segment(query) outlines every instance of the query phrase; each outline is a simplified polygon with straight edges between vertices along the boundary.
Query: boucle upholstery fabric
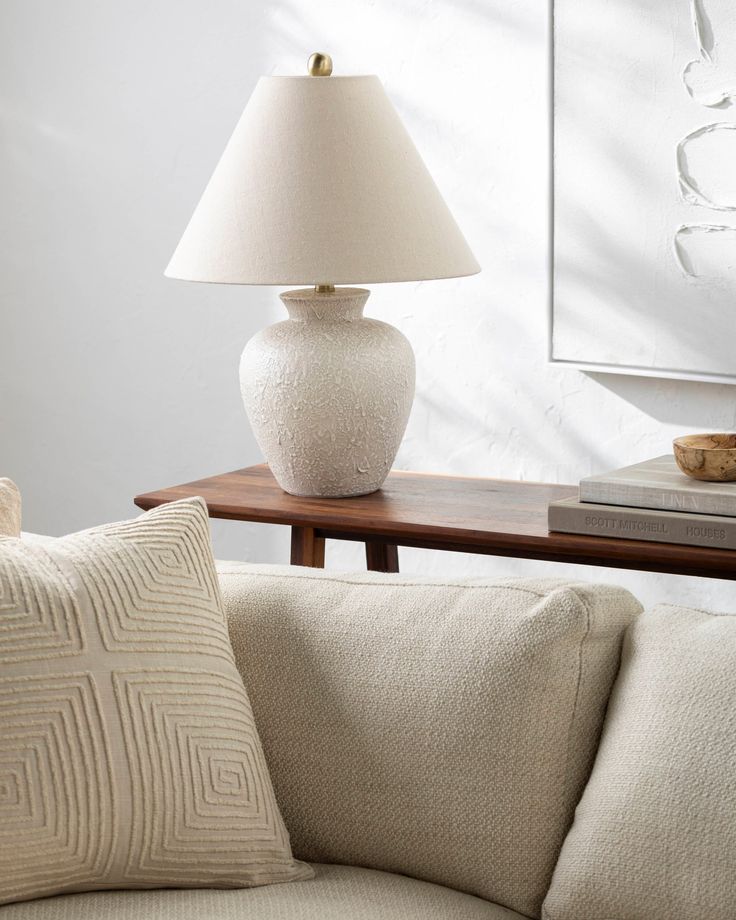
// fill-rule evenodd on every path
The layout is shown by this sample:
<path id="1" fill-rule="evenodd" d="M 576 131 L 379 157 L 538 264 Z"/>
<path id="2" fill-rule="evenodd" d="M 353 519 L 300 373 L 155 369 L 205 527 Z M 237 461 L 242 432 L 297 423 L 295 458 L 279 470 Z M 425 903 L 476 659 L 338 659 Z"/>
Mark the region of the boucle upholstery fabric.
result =
<path id="1" fill-rule="evenodd" d="M 21 528 L 21 497 L 18 488 L 13 481 L 7 478 L 0 478 L 0 536 L 19 537 Z"/>
<path id="2" fill-rule="evenodd" d="M 519 914 L 460 892 L 397 875 L 339 865 L 314 865 L 315 879 L 303 885 L 280 885 L 237 891 L 190 890 L 103 892 L 64 896 L 12 905 L 0 909 L 1 920 L 524 920 Z"/>
<path id="3" fill-rule="evenodd" d="M 34 545 L 12 538 L 0 538 L 0 903 L 60 892 L 100 888 L 252 885 L 310 876 L 310 868 L 294 863 L 273 793 L 246 693 L 233 661 L 210 546 L 206 507 L 200 498 L 170 504 L 133 520 Z"/>
<path id="4" fill-rule="evenodd" d="M 736 915 L 736 616 L 662 605 L 641 616 L 626 636 L 620 673 L 614 687 L 594 768 L 562 852 L 544 908 L 546 920 L 732 920 Z"/>
<path id="5" fill-rule="evenodd" d="M 623 630 L 641 609 L 625 590 L 525 580 L 444 582 L 378 574 L 334 575 L 304 568 L 218 565 L 237 663 L 244 675 L 295 854 L 310 861 L 347 863 L 402 873 L 472 893 L 531 916 L 538 916 L 557 856 L 592 763 L 608 695 L 617 667 Z"/>

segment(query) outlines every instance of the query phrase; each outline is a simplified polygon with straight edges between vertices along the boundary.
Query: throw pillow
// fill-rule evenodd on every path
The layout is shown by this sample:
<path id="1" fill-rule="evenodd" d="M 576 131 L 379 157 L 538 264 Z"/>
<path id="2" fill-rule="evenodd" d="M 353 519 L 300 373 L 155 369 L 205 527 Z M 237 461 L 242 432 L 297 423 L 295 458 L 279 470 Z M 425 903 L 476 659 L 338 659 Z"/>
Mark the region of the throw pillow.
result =
<path id="1" fill-rule="evenodd" d="M 9 538 L 0 539 L 0 904 L 63 892 L 108 888 L 239 887 L 310 877 L 313 870 L 292 860 L 288 837 L 276 803 L 250 705 L 233 660 L 210 545 L 206 507 L 200 498 L 166 505 L 132 520 L 33 545 Z"/>
<path id="2" fill-rule="evenodd" d="M 17 486 L 9 478 L 0 478 L 0 536 L 19 537 L 21 529 L 21 497 Z"/>

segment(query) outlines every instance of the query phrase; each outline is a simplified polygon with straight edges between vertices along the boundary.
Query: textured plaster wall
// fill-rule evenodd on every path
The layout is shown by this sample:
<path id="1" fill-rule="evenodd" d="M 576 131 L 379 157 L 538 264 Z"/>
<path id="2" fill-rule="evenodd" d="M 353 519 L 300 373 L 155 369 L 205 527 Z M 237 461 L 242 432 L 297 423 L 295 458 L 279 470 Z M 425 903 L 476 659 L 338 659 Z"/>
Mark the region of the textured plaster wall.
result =
<path id="1" fill-rule="evenodd" d="M 471 279 L 375 287 L 367 312 L 398 325 L 415 345 L 418 375 L 417 397 L 398 464 L 405 468 L 538 480 L 575 481 L 582 475 L 664 452 L 677 432 L 736 428 L 736 387 L 587 374 L 546 365 L 549 197 L 548 155 L 548 10 L 543 0 L 373 0 L 249 3 L 221 0 L 194 2 L 5 0 L 0 7 L 1 230 L 0 471 L 19 480 L 26 500 L 25 528 L 59 533 L 133 513 L 133 493 L 259 461 L 240 403 L 236 369 L 243 343 L 258 329 L 284 315 L 275 290 L 187 284 L 164 280 L 162 270 L 259 74 L 301 72 L 309 51 L 330 50 L 337 70 L 379 73 L 485 270 Z M 401 550 L 403 570 L 439 573 L 564 573 L 623 582 L 645 600 L 676 599 L 724 608 L 736 606 L 733 587 L 716 582 Z M 267 561 L 287 558 L 287 534 L 277 528 L 216 522 L 214 532 L 219 555 Z M 358 545 L 328 548 L 328 564 L 344 568 L 363 565 Z"/>

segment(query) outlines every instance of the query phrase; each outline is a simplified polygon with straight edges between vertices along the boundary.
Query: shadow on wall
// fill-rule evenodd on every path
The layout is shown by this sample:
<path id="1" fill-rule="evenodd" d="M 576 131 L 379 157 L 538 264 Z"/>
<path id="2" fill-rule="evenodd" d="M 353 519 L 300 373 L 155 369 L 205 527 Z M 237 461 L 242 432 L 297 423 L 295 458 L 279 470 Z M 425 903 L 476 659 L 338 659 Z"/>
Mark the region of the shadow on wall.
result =
<path id="1" fill-rule="evenodd" d="M 655 420 L 664 424 L 691 426 L 692 432 L 728 428 L 736 431 L 736 387 L 730 385 L 593 372 L 586 372 L 587 377 Z"/>

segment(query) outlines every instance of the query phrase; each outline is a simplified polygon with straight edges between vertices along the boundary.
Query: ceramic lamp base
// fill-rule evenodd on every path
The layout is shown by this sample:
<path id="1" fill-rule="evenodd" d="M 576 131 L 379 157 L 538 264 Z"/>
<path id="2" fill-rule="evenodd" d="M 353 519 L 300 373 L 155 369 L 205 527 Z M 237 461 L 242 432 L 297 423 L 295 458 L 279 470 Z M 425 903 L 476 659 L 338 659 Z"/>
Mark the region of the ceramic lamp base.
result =
<path id="1" fill-rule="evenodd" d="M 414 394 L 415 364 L 410 343 L 396 328 L 362 315 L 370 291 L 358 288 L 339 288 L 330 292 L 318 292 L 313 289 L 293 290 L 280 295 L 290 318 L 258 332 L 246 345 L 240 363 L 241 390 L 247 414 L 259 445 L 279 485 L 290 494 L 312 497 L 346 497 L 367 494 L 381 487 L 393 463 L 407 424 Z"/>

